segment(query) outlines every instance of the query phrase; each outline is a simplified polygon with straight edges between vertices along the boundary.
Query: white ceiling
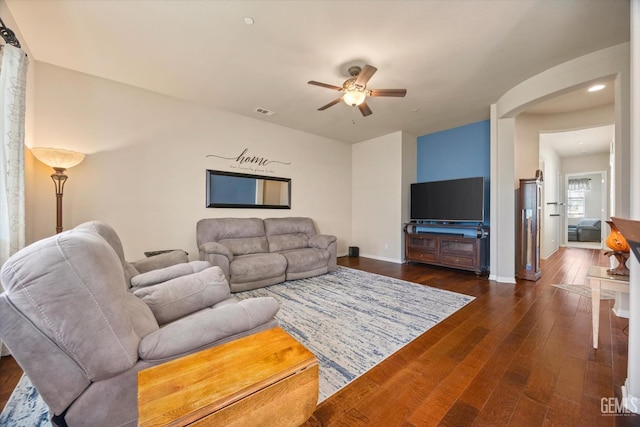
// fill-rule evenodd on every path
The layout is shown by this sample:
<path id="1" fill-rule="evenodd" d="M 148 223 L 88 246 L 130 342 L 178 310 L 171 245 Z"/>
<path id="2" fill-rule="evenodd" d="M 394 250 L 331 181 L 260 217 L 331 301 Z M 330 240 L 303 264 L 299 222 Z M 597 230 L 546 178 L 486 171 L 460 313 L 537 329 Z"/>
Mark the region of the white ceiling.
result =
<path id="1" fill-rule="evenodd" d="M 540 134 L 540 144 L 549 144 L 557 153 L 561 158 L 591 155 L 609 153 L 611 145 L 614 139 L 615 130 L 614 125 L 607 125 L 586 129 Z"/>
<path id="2" fill-rule="evenodd" d="M 401 130 L 417 136 L 489 118 L 489 105 L 517 84 L 546 69 L 579 56 L 629 40 L 629 0 L 551 0 L 365 1 L 277 1 L 105 0 L 5 0 L 22 36 L 21 42 L 31 51 L 32 59 L 63 67 L 345 142 L 357 142 Z M 348 76 L 346 70 L 352 63 L 367 63 L 379 68 L 369 83 L 369 88 L 407 88 L 406 98 L 372 98 L 367 101 L 374 114 L 364 119 L 357 110 L 342 103 L 320 112 L 316 109 L 336 98 L 337 92 L 306 84 L 309 79 L 340 86 Z M 264 116 L 254 111 L 257 107 L 277 112 L 272 116 Z M 245 23 L 246 16 L 254 20 L 253 26 Z"/>
<path id="3" fill-rule="evenodd" d="M 548 144 L 557 152 L 558 156 L 562 158 L 609 153 L 615 136 L 615 126 L 611 124 L 606 126 L 599 126 L 590 128 L 555 132 L 541 133 L 540 138 L 540 144 Z M 589 92 L 588 89 L 591 84 L 583 85 L 569 92 L 539 103 L 527 110 L 526 114 L 545 115 L 580 111 L 614 103 L 615 99 L 615 83 L 612 77 L 596 82 L 605 85 L 604 89 L 594 92 Z"/>

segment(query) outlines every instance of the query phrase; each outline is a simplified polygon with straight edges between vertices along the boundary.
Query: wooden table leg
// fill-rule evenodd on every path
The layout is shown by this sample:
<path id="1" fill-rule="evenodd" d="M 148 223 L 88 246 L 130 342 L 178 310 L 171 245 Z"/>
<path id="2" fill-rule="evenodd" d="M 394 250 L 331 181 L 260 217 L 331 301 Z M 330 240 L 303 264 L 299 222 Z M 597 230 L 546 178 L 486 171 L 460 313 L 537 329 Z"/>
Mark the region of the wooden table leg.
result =
<path id="1" fill-rule="evenodd" d="M 590 283 L 592 294 L 592 318 L 593 340 L 593 348 L 596 349 L 598 348 L 599 318 L 600 303 L 601 285 L 601 281 L 594 278 L 590 278 Z"/>

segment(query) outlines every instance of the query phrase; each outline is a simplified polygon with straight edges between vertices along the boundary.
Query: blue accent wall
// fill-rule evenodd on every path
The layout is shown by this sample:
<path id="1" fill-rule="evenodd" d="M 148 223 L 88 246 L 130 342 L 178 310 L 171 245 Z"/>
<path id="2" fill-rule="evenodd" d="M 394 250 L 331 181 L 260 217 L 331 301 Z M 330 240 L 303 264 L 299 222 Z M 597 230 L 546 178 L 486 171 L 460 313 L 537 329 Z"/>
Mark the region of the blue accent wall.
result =
<path id="1" fill-rule="evenodd" d="M 483 176 L 488 180 L 490 176 L 490 120 L 475 123 L 418 137 L 417 142 L 417 177 L 419 182 Z"/>
<path id="2" fill-rule="evenodd" d="M 490 172 L 490 120 L 478 122 L 418 137 L 417 142 L 417 181 L 421 182 L 481 176 L 485 177 L 485 224 L 489 224 L 489 194 Z"/>

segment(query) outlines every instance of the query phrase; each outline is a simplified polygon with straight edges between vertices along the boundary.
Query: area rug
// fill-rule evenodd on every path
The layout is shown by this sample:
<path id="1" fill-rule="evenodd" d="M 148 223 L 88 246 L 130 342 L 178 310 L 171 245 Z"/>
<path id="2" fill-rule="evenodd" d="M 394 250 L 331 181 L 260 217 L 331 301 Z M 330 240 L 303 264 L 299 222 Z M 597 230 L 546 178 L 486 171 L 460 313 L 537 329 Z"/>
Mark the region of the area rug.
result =
<path id="1" fill-rule="evenodd" d="M 336 271 L 319 277 L 291 281 L 238 294 L 240 298 L 271 296 L 278 300 L 281 307 L 277 317 L 281 327 L 302 343 L 317 356 L 320 366 L 320 381 L 319 401 L 322 401 L 376 365 L 396 351 L 474 299 L 473 297 L 348 268 L 340 266 Z"/>
<path id="2" fill-rule="evenodd" d="M 324 400 L 438 323 L 472 301 L 473 297 L 344 267 L 339 267 L 336 271 L 317 277 L 292 281 L 236 294 L 241 299 L 259 296 L 271 296 L 279 301 L 281 308 L 277 315 L 280 326 L 303 344 L 318 357 L 320 368 L 320 379 L 319 402 Z M 27 377 L 23 377 L 0 416 L 0 426 L 49 426 L 46 407 Z"/>
<path id="3" fill-rule="evenodd" d="M 49 409 L 36 390 L 27 376 L 23 375 L 14 390 L 0 416 L 0 426 L 23 427 L 47 427 L 51 426 L 49 419 Z"/>
<path id="4" fill-rule="evenodd" d="M 592 294 L 590 286 L 585 285 L 569 284 L 553 284 L 552 286 L 574 293 L 578 294 L 585 297 L 591 298 Z M 615 299 L 615 292 L 608 290 L 602 290 L 600 298 L 601 300 L 606 299 Z"/>

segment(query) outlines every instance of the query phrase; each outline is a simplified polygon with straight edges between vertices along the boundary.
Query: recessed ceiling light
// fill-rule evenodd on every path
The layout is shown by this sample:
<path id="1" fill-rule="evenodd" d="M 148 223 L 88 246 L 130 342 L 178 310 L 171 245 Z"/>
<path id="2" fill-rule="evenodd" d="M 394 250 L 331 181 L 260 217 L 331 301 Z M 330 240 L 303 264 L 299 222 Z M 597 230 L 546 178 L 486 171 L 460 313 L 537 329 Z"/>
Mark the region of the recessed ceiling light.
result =
<path id="1" fill-rule="evenodd" d="M 591 86 L 588 90 L 589 92 L 593 92 L 601 90 L 605 88 L 605 85 L 603 84 L 598 84 Z"/>
<path id="2" fill-rule="evenodd" d="M 415 108 L 411 110 L 414 112 L 419 112 L 419 108 Z"/>
<path id="3" fill-rule="evenodd" d="M 247 25 L 253 25 L 254 23 L 254 19 L 250 17 L 245 17 L 244 19 L 244 23 Z"/>

